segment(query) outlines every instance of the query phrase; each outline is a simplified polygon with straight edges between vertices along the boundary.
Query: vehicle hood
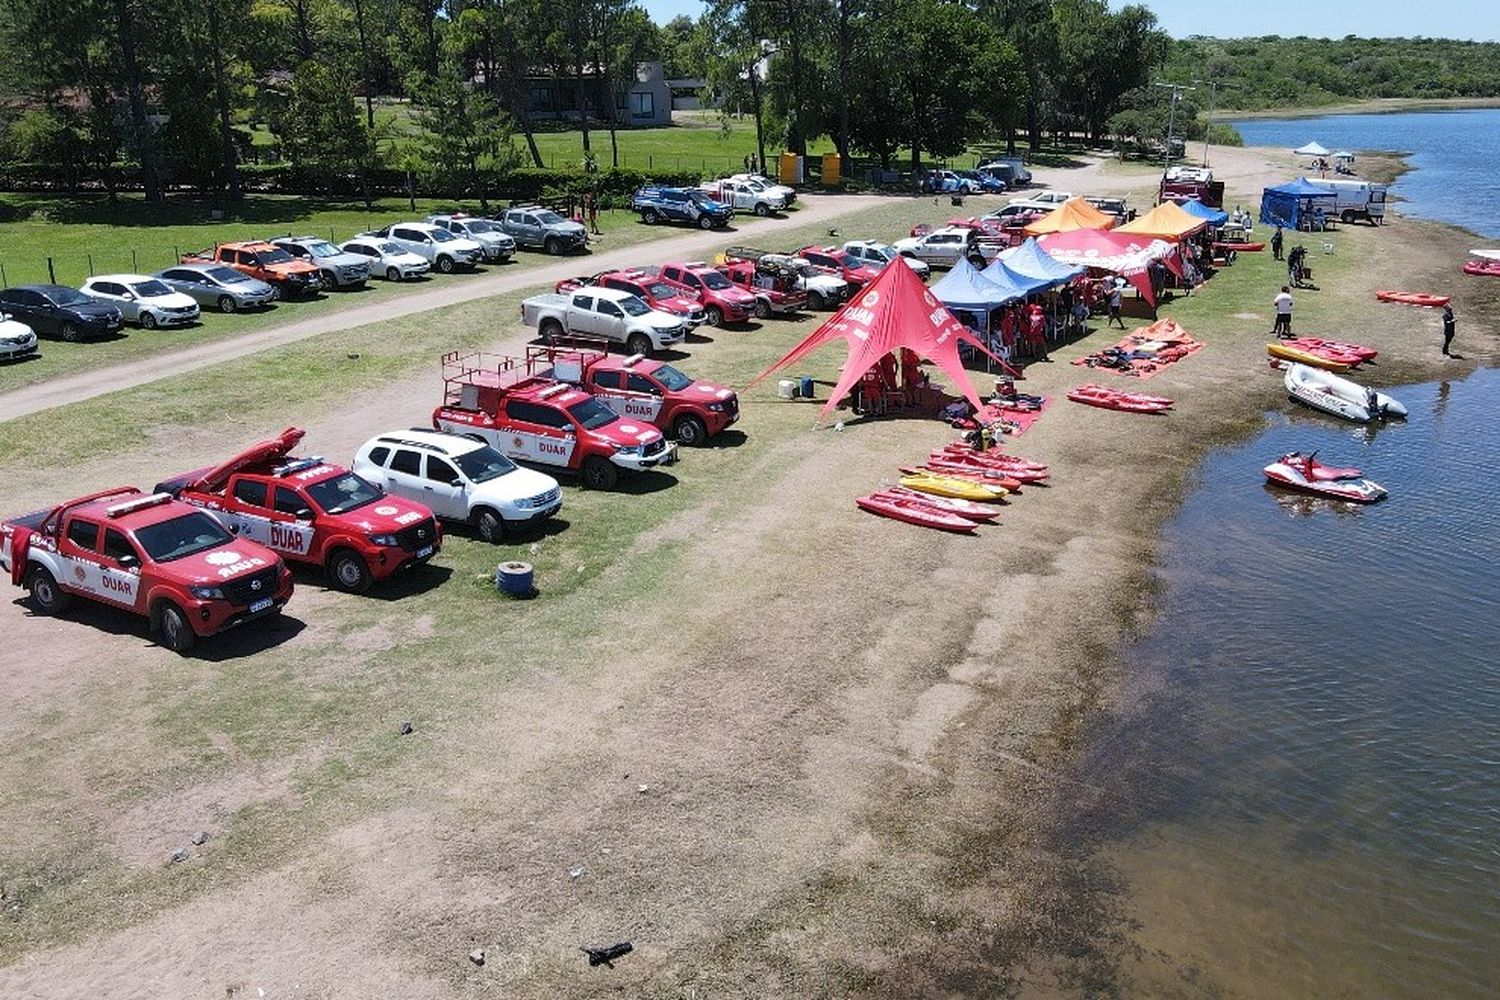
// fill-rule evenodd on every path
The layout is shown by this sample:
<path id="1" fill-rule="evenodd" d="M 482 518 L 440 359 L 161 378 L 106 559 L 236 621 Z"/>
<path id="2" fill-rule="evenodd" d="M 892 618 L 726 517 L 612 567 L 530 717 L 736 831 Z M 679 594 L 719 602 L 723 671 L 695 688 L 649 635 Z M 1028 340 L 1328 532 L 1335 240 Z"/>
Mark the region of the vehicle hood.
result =
<path id="1" fill-rule="evenodd" d="M 489 232 L 485 233 L 479 233 L 469 237 L 485 244 L 497 244 L 501 245 L 514 244 L 514 238 L 510 235 L 498 232 Z"/>
<path id="2" fill-rule="evenodd" d="M 674 395 L 688 402 L 719 402 L 735 397 L 735 391 L 715 383 L 699 380 L 695 380 L 692 384 Z"/>
<path id="3" fill-rule="evenodd" d="M 630 447 L 653 444 L 664 437 L 660 431 L 651 425 L 628 418 L 621 418 L 588 433 L 609 443 Z"/>
<path id="4" fill-rule="evenodd" d="M 842 278 L 828 274 L 804 275 L 802 279 L 805 288 L 837 292 L 841 292 L 849 287 L 849 283 Z"/>
<path id="5" fill-rule="evenodd" d="M 456 237 L 453 241 L 437 244 L 435 248 L 439 253 L 446 249 L 450 249 L 468 252 L 483 252 L 483 247 L 477 240 L 466 237 Z"/>
<path id="6" fill-rule="evenodd" d="M 662 311 L 684 315 L 692 314 L 702 310 L 702 304 L 698 299 L 683 295 L 666 298 L 659 298 L 655 301 L 660 305 Z"/>
<path id="7" fill-rule="evenodd" d="M 368 266 L 371 259 L 358 254 L 342 252 L 332 256 L 318 259 L 328 265 L 337 267 Z"/>
<path id="8" fill-rule="evenodd" d="M 737 303 L 743 306 L 752 306 L 756 300 L 753 293 L 739 286 L 733 286 L 730 288 L 717 290 L 713 294 L 717 295 L 730 302 Z"/>
<path id="9" fill-rule="evenodd" d="M 387 495 L 371 503 L 339 515 L 325 516 L 328 520 L 336 520 L 340 525 L 368 533 L 393 533 L 409 527 L 433 516 L 431 510 L 426 506 L 391 495 Z"/>
<path id="10" fill-rule="evenodd" d="M 537 496 L 558 488 L 558 482 L 553 477 L 531 469 L 518 467 L 514 470 L 493 480 L 474 485 L 470 494 L 474 500 L 486 500 L 512 502 Z"/>
<path id="11" fill-rule="evenodd" d="M 654 309 L 637 319 L 655 328 L 676 327 L 682 325 L 683 317 L 673 313 Z"/>
<path id="12" fill-rule="evenodd" d="M 920 247 L 923 243 L 923 238 L 919 237 L 910 237 L 897 240 L 892 246 L 898 251 L 913 251 Z"/>
<path id="13" fill-rule="evenodd" d="M 564 222 L 543 228 L 545 231 L 570 236 L 586 236 L 586 231 L 584 225 L 571 221 L 564 221 Z"/>
<path id="14" fill-rule="evenodd" d="M 84 318 L 120 318 L 122 314 L 118 307 L 110 303 L 95 301 L 73 304 L 62 308 Z"/>
<path id="15" fill-rule="evenodd" d="M 274 292 L 274 288 L 267 282 L 251 277 L 248 281 L 239 282 L 229 285 L 216 285 L 210 286 L 229 293 L 255 297 L 268 295 Z"/>
<path id="16" fill-rule="evenodd" d="M 174 291 L 166 295 L 156 296 L 146 299 L 140 300 L 142 305 L 149 305 L 164 308 L 184 308 L 196 306 L 196 301 L 190 296 L 182 292 Z"/>
<path id="17" fill-rule="evenodd" d="M 18 321 L 6 319 L 0 319 L 0 339 L 15 339 L 24 340 L 34 338 L 34 333 L 30 327 Z"/>
<path id="18" fill-rule="evenodd" d="M 386 264 L 393 264 L 399 266 L 426 266 L 429 262 L 422 256 L 412 252 L 405 251 L 395 254 L 388 254 L 379 259 Z"/>
<path id="19" fill-rule="evenodd" d="M 876 279 L 879 275 L 881 269 L 868 265 L 862 265 L 847 272 L 849 277 L 862 283 L 868 283 Z"/>
<path id="20" fill-rule="evenodd" d="M 293 260 L 265 265 L 264 269 L 269 272 L 287 275 L 316 275 L 320 273 L 318 266 L 302 260 Z"/>
<path id="21" fill-rule="evenodd" d="M 155 570 L 186 585 L 215 585 L 253 575 L 269 567 L 281 565 L 281 559 L 273 552 L 254 542 L 237 538 L 202 553 L 165 563 L 156 564 Z M 265 596 L 273 596 L 277 585 L 265 588 Z"/>

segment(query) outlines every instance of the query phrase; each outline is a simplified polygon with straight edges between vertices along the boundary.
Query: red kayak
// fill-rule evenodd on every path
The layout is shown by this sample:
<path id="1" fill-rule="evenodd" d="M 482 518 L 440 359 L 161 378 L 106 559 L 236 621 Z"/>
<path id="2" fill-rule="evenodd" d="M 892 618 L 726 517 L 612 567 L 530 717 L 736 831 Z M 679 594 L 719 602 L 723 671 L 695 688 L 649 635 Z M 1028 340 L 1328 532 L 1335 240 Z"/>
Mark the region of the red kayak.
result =
<path id="1" fill-rule="evenodd" d="M 1299 337 L 1284 341 L 1281 343 L 1316 354 L 1320 349 L 1326 349 L 1357 357 L 1361 361 L 1370 361 L 1377 357 L 1379 353 L 1376 349 L 1354 343 L 1311 337 Z"/>
<path id="2" fill-rule="evenodd" d="M 983 451 L 977 451 L 970 445 L 965 442 L 950 442 L 941 449 L 946 453 L 958 455 L 976 455 L 988 461 L 1010 467 L 1045 472 L 1049 469 L 1047 464 L 1004 453 L 995 448 L 990 448 Z"/>
<path id="3" fill-rule="evenodd" d="M 1462 267 L 1463 273 L 1470 275 L 1500 277 L 1500 260 L 1472 260 L 1465 263 Z"/>
<path id="4" fill-rule="evenodd" d="M 1047 478 L 1049 474 L 1046 467 L 1037 468 L 1027 463 L 1006 463 L 1003 456 L 997 456 L 993 458 L 970 451 L 966 453 L 944 450 L 937 450 L 930 453 L 930 460 L 963 467 L 1016 479 L 1022 482 L 1039 482 Z"/>
<path id="5" fill-rule="evenodd" d="M 891 486 L 871 495 L 875 497 L 893 497 L 914 503 L 925 504 L 941 511 L 957 515 L 976 522 L 992 522 L 999 518 L 999 511 L 995 506 L 957 498 L 946 497 L 925 493 L 902 486 Z"/>
<path id="6" fill-rule="evenodd" d="M 1264 242 L 1250 243 L 1222 242 L 1216 242 L 1212 245 L 1214 250 L 1223 251 L 1246 252 L 1258 252 L 1263 250 L 1266 244 Z"/>
<path id="7" fill-rule="evenodd" d="M 884 491 L 855 499 L 856 505 L 867 512 L 921 526 L 958 533 L 972 533 L 976 525 L 974 521 L 954 513 L 945 512 L 929 504 L 914 501 L 898 496 L 892 496 Z"/>
<path id="8" fill-rule="evenodd" d="M 1442 296 L 1430 293 L 1383 290 L 1376 290 L 1375 295 L 1381 301 L 1393 302 L 1422 307 L 1442 307 L 1450 302 L 1452 296 Z"/>
<path id="9" fill-rule="evenodd" d="M 1012 493 L 1020 491 L 1025 481 L 1018 477 L 1002 470 L 986 468 L 943 457 L 930 457 L 925 465 L 925 470 L 902 468 L 903 473 L 911 474 L 926 471 L 1001 487 Z"/>
<path id="10" fill-rule="evenodd" d="M 1088 384 L 1067 392 L 1067 397 L 1071 400 L 1093 406 L 1137 413 L 1161 413 L 1171 408 L 1174 402 L 1168 398 L 1135 393 L 1094 384 Z"/>

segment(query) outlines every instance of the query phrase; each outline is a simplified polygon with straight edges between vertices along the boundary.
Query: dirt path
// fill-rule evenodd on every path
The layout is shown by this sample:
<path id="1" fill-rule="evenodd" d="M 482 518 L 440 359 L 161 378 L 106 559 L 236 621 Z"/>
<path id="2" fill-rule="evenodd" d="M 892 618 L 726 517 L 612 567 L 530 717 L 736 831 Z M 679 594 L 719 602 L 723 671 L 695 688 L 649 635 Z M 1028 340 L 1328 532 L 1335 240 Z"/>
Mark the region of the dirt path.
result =
<path id="1" fill-rule="evenodd" d="M 734 236 L 723 231 L 689 231 L 674 233 L 657 241 L 593 253 L 586 257 L 566 257 L 544 266 L 502 271 L 457 285 L 435 282 L 430 287 L 383 302 L 340 311 L 125 364 L 54 379 L 0 395 L 0 422 L 165 378 L 321 334 L 358 327 L 454 304 L 546 285 L 577 274 L 638 265 L 643 259 L 696 258 L 721 250 Z M 802 208 L 789 218 L 800 226 L 829 221 L 871 205 L 868 195 L 818 195 L 802 199 Z M 756 238 L 775 243 L 775 233 L 758 225 L 754 231 Z"/>

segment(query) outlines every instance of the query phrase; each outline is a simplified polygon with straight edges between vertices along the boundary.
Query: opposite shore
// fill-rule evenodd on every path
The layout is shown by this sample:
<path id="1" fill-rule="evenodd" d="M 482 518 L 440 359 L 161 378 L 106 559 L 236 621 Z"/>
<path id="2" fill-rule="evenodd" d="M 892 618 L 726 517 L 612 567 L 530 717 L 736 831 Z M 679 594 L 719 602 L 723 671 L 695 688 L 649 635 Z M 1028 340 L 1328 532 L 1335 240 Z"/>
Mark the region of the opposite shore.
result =
<path id="1" fill-rule="evenodd" d="M 1287 119 L 1312 118 L 1337 115 L 1486 109 L 1500 107 L 1500 97 L 1480 98 L 1382 98 L 1310 107 L 1274 108 L 1251 110 L 1215 109 L 1212 114 L 1213 121 L 1260 119 Z"/>

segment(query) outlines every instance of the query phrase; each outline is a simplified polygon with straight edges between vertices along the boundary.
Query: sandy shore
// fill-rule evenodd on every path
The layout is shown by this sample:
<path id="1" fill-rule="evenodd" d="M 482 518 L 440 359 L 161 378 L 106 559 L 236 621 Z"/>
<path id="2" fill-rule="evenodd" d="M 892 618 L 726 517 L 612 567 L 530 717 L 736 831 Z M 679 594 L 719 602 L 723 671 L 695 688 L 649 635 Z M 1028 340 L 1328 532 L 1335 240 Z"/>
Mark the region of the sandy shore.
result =
<path id="1" fill-rule="evenodd" d="M 1157 539 L 1207 449 L 1255 433 L 1265 410 L 1289 405 L 1263 354 L 1277 270 L 1248 256 L 1193 297 L 1165 307 L 1209 347 L 1151 380 L 1147 389 L 1179 401 L 1170 417 L 1136 417 L 1060 402 L 1009 449 L 1051 463 L 1055 485 L 1024 491 L 980 538 L 953 538 L 861 515 L 850 501 L 954 434 L 932 420 L 890 420 L 812 431 L 812 413 L 761 388 L 747 398 L 744 445 L 690 456 L 671 492 L 684 502 L 626 539 L 614 560 L 576 570 L 586 582 L 515 612 L 491 610 L 493 628 L 475 629 L 468 602 L 484 585 L 455 577 L 435 592 L 360 603 L 304 585 L 294 611 L 309 624 L 272 650 L 234 661 L 182 663 L 135 636 L 0 608 L 11 641 L 0 674 L 19 696 L 5 711 L 0 883 L 18 915 L 0 923 L 0 995 L 24 997 L 401 997 L 1042 995 L 1128 988 L 1132 972 L 1128 895 L 1078 842 L 1057 839 L 1058 819 L 1108 792 L 1067 781 L 1086 722 L 1110 704 L 1121 644 L 1150 622 Z M 1299 294 L 1298 330 L 1347 336 L 1384 352 L 1370 379 L 1381 386 L 1495 362 L 1497 284 L 1456 273 L 1472 237 L 1441 225 L 1401 221 L 1339 232 L 1334 255 L 1312 255 L 1321 291 Z M 377 425 L 420 421 L 434 382 L 425 369 L 376 399 L 340 398 L 287 408 L 341 455 Z M 27 477 L 5 469 L 4 510 L 35 494 L 189 459 L 223 445 L 205 431 Z M 1240 204 L 1294 173 L 1290 156 L 1272 151 L 1213 148 L 1213 165 Z M 1377 286 L 1454 290 L 1466 362 L 1443 361 L 1433 313 L 1376 304 Z M 769 330 L 694 347 L 692 363 L 752 371 L 792 342 L 792 332 Z M 1100 331 L 1027 370 L 1026 391 L 1059 397 L 1072 385 L 1109 378 L 1066 363 L 1116 339 Z M 1128 193 L 1144 209 L 1156 178 L 1091 167 L 1037 172 L 1040 180 L 1075 192 Z M 578 949 L 627 938 L 637 949 L 612 969 L 589 967 Z M 305 689 L 308 713 L 257 715 L 257 695 Z M 204 826 L 216 837 L 186 865 L 165 865 L 166 850 Z M 914 200 L 909 221 L 946 217 L 947 206 Z M 355 731 L 353 702 L 369 705 L 380 732 Z M 416 738 L 397 742 L 394 720 L 417 717 Z M 718 474 L 714 490 L 686 480 Z"/>
<path id="2" fill-rule="evenodd" d="M 1437 111 L 1480 109 L 1500 107 L 1500 98 L 1435 98 L 1427 99 L 1385 98 L 1315 107 L 1264 109 L 1253 111 L 1241 111 L 1229 109 L 1214 111 L 1214 117 L 1219 120 L 1238 119 L 1288 119 L 1321 117 L 1331 115 Z"/>

